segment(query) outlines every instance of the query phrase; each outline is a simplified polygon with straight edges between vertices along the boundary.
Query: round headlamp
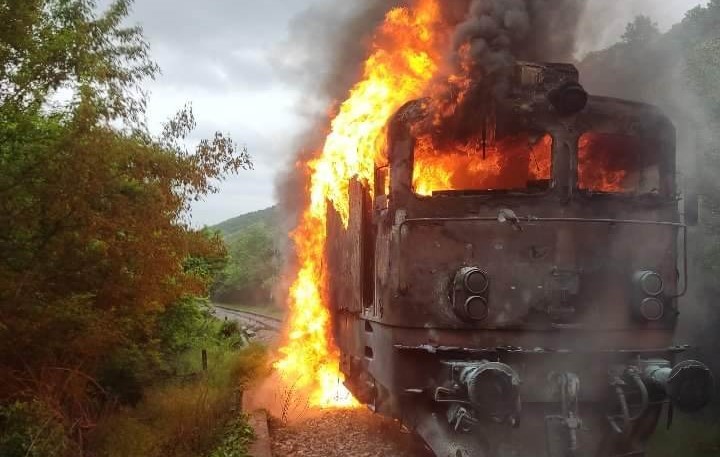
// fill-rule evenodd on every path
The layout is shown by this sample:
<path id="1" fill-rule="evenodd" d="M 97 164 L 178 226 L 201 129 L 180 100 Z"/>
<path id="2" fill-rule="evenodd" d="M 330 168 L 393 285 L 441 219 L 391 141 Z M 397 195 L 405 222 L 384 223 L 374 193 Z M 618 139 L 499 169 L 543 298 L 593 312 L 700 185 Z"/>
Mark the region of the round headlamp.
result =
<path id="1" fill-rule="evenodd" d="M 646 320 L 651 321 L 657 321 L 661 320 L 664 316 L 665 311 L 664 308 L 664 303 L 660 299 L 652 297 L 653 298 L 647 298 L 641 302 L 640 307 L 640 313 Z"/>
<path id="2" fill-rule="evenodd" d="M 464 305 L 464 313 L 466 318 L 475 321 L 481 321 L 486 319 L 489 315 L 489 311 L 488 304 L 487 300 L 483 297 L 478 296 L 474 296 L 467 299 Z"/>
<path id="3" fill-rule="evenodd" d="M 466 321 L 479 322 L 488 319 L 490 315 L 489 300 L 490 278 L 486 271 L 477 267 L 463 267 L 455 275 L 452 300 L 455 313 L 459 318 Z"/>
<path id="4" fill-rule="evenodd" d="M 489 281 L 487 273 L 478 268 L 471 268 L 464 272 L 463 284 L 470 293 L 477 295 L 481 295 L 485 293 L 489 286 Z"/>
<path id="5" fill-rule="evenodd" d="M 664 290 L 664 283 L 660 274 L 653 271 L 641 271 L 636 276 L 636 280 L 643 292 L 647 295 L 654 297 L 656 297 L 662 294 Z"/>

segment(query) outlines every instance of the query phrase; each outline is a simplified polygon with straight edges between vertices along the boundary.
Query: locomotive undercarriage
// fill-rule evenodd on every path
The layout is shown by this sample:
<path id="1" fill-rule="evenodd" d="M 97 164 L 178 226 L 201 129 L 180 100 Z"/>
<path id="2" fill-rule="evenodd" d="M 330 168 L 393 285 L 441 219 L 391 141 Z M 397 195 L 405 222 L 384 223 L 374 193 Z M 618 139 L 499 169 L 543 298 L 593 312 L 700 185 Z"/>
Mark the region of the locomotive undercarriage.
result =
<path id="1" fill-rule="evenodd" d="M 644 455 L 644 446 L 662 416 L 670 426 L 674 408 L 692 410 L 706 403 L 704 383 L 710 382 L 710 374 L 704 365 L 689 361 L 675 364 L 675 359 L 686 347 L 603 350 L 592 352 L 568 349 L 501 347 L 468 347 L 397 343 L 403 341 L 440 339 L 448 332 L 390 327 L 345 313 L 341 326 L 346 335 L 355 333 L 361 358 L 344 352 L 343 371 L 349 376 L 347 383 L 359 399 L 379 414 L 400 419 L 404 425 L 419 435 L 438 457 L 477 456 L 499 457 L 592 456 L 614 457 Z"/>

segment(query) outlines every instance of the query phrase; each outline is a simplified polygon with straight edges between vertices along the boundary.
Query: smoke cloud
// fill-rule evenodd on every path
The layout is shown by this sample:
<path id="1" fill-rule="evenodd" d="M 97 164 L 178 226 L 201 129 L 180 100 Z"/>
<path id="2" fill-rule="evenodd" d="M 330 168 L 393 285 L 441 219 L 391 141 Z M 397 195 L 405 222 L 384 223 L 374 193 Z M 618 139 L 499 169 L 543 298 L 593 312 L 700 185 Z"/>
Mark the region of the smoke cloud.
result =
<path id="1" fill-rule="evenodd" d="M 516 60 L 573 62 L 575 57 L 609 41 L 606 32 L 609 28 L 617 32 L 619 22 L 626 22 L 635 13 L 646 10 L 649 0 L 631 0 L 620 2 L 608 2 L 604 0 L 455 0 L 440 2 L 444 22 L 451 34 L 448 40 L 450 44 L 441 80 L 449 75 L 462 73 L 461 49 L 467 46 L 472 76 L 476 83 L 492 76 L 496 95 L 501 96 L 507 87 L 508 69 Z M 297 109 L 306 121 L 307 129 L 295 140 L 295 149 L 299 152 L 286 167 L 288 171 L 280 176 L 277 183 L 277 196 L 289 230 L 295 226 L 299 210 L 306 205 L 308 178 L 297 164 L 305 162 L 320 149 L 328 129 L 328 113 L 344 100 L 351 88 L 361 75 L 373 34 L 387 12 L 394 7 L 413 3 L 417 0 L 369 0 L 361 2 L 338 2 L 331 0 L 318 0 L 292 21 L 286 42 L 277 49 L 273 61 L 275 69 L 292 87 L 300 87 L 305 95 Z M 448 87 L 448 97 L 456 96 L 460 91 L 455 87 Z M 677 7 L 661 7 L 666 16 Z M 603 78 L 601 72 L 594 75 L 595 80 Z M 458 100 L 445 100 L 453 104 Z"/>
<path id="2" fill-rule="evenodd" d="M 306 121 L 307 129 L 295 141 L 297 153 L 276 182 L 277 195 L 285 229 L 290 230 L 296 226 L 301 210 L 307 206 L 309 175 L 304 164 L 318 152 L 328 131 L 328 113 L 346 98 L 349 91 L 362 75 L 363 63 L 367 57 L 374 33 L 388 11 L 397 5 L 412 4 L 417 0 L 372 0 L 361 2 L 337 2 L 330 0 L 319 0 L 293 20 L 285 43 L 277 49 L 273 61 L 276 70 L 294 87 L 300 87 L 305 95 L 297 109 Z M 476 85 L 491 78 L 495 96 L 502 96 L 507 87 L 507 80 L 512 64 L 518 60 L 547 61 L 573 61 L 578 51 L 578 43 L 590 40 L 586 33 L 590 28 L 581 28 L 588 6 L 597 0 L 457 0 L 440 2 L 448 47 L 446 59 L 438 81 L 447 85 L 444 103 L 456 104 L 462 91 L 447 82 L 447 76 L 468 72 Z M 606 5 L 605 12 L 615 8 Z"/>
<path id="3" fill-rule="evenodd" d="M 304 95 L 297 110 L 306 120 L 306 129 L 294 142 L 298 152 L 286 166 L 287 172 L 280 175 L 276 184 L 277 197 L 286 228 L 290 230 L 295 227 L 301 210 L 306 207 L 309 178 L 300 164 L 307 162 L 321 148 L 328 129 L 328 113 L 344 100 L 349 91 L 361 76 L 363 66 L 374 32 L 390 9 L 398 5 L 401 1 L 374 0 L 359 2 L 338 2 L 330 0 L 323 0 L 309 7 L 292 21 L 287 40 L 276 52 L 273 62 L 276 69 L 292 87 L 300 87 Z"/>
<path id="4" fill-rule="evenodd" d="M 458 78 L 443 77 L 447 86 L 439 103 L 444 117 L 463 110 L 461 105 L 464 100 L 471 103 L 474 97 L 467 97 L 468 81 L 472 81 L 473 91 L 491 92 L 495 98 L 502 98 L 507 92 L 513 64 L 519 60 L 542 61 L 569 61 L 575 53 L 578 27 L 585 8 L 585 0 L 473 0 L 461 2 L 452 2 L 445 6 L 445 16 L 454 31 L 451 41 L 452 48 L 446 68 L 446 73 L 462 76 Z"/>
<path id="5" fill-rule="evenodd" d="M 287 164 L 281 164 L 285 169 L 276 179 L 276 196 L 278 203 L 278 222 L 281 226 L 281 233 L 289 233 L 297 227 L 302 211 L 308 206 L 310 178 L 305 164 L 315 156 L 322 147 L 329 128 L 329 114 L 345 99 L 350 90 L 360 77 L 374 33 L 388 11 L 401 2 L 384 0 L 371 0 L 360 2 L 338 2 L 331 0 L 320 0 L 295 17 L 292 21 L 285 42 L 275 50 L 272 63 L 279 75 L 294 88 L 299 88 L 304 95 L 295 109 L 305 121 L 305 127 L 292 143 L 296 152 Z M 279 240 L 279 248 L 285 259 L 285 272 L 289 273 L 296 270 L 296 261 L 289 238 Z M 278 305 L 285 306 L 284 298 L 290 286 L 291 274 L 284 274 L 274 295 L 278 298 Z"/>
<path id="6" fill-rule="evenodd" d="M 321 148 L 328 129 L 328 112 L 344 100 L 352 87 L 359 79 L 375 31 L 389 10 L 402 4 L 412 4 L 416 0 L 373 0 L 361 2 L 340 2 L 322 0 L 308 8 L 292 21 L 287 40 L 276 52 L 273 61 L 276 70 L 294 87 L 301 87 L 305 95 L 297 109 L 307 122 L 307 129 L 295 142 L 298 153 L 286 167 L 288 172 L 281 174 L 277 182 L 277 195 L 286 230 L 295 227 L 300 212 L 307 204 L 308 177 L 306 170 L 298 165 L 306 162 Z M 515 60 L 568 60 L 575 54 L 578 26 L 585 8 L 585 0 L 458 0 L 440 2 L 444 22 L 451 35 L 448 39 L 452 46 L 448 50 L 443 78 L 461 71 L 460 51 L 465 45 L 469 46 L 474 80 L 493 75 L 500 93 L 504 85 L 504 73 Z M 458 91 L 450 87 L 447 93 L 457 95 Z"/>
<path id="7" fill-rule="evenodd" d="M 585 2 L 581 0 L 474 0 L 471 4 L 466 19 L 457 27 L 454 40 L 455 48 L 466 43 L 470 44 L 476 63 L 481 66 L 485 61 L 490 68 L 494 68 L 496 64 L 504 64 L 515 59 L 551 61 L 571 59 L 575 51 L 578 26 L 585 8 Z"/>
<path id="8" fill-rule="evenodd" d="M 707 182 L 716 182 L 717 166 L 703 157 L 710 151 L 716 150 L 717 138 L 717 116 L 706 111 L 707 103 L 701 99 L 703 93 L 698 86 L 697 76 L 706 77 L 703 73 L 696 75 L 692 70 L 697 63 L 703 64 L 707 57 L 703 52 L 703 39 L 714 38 L 715 32 L 708 30 L 706 34 L 691 17 L 678 24 L 669 32 L 639 41 L 614 43 L 609 49 L 588 55 L 579 65 L 584 85 L 594 94 L 634 100 L 658 106 L 670 117 L 677 129 L 678 190 L 682 195 L 701 182 L 706 192 L 717 190 Z M 707 247 L 717 243 L 716 235 L 707 233 L 707 227 L 690 230 L 689 270 L 690 284 L 689 294 L 680 302 L 680 320 L 676 335 L 677 343 L 690 343 L 697 347 L 687 355 L 708 363 L 715 372 L 720 372 L 720 361 L 716 355 L 720 343 L 716 329 L 720 320 L 720 314 L 714 305 L 718 291 L 716 278 L 708 274 Z M 720 414 L 720 406 L 715 406 L 716 414 Z M 706 177 L 705 172 L 714 175 Z M 711 224 L 717 221 L 705 221 Z"/>
<path id="9" fill-rule="evenodd" d="M 585 12 L 580 22 L 580 33 L 577 45 L 576 56 L 582 60 L 588 53 L 610 47 L 618 41 L 625 30 L 626 25 L 639 15 L 648 15 L 658 23 L 659 28 L 664 32 L 679 21 L 687 11 L 702 4 L 708 3 L 704 0 L 669 0 L 665 1 L 651 0 L 626 0 L 611 2 L 604 0 L 588 0 Z"/>

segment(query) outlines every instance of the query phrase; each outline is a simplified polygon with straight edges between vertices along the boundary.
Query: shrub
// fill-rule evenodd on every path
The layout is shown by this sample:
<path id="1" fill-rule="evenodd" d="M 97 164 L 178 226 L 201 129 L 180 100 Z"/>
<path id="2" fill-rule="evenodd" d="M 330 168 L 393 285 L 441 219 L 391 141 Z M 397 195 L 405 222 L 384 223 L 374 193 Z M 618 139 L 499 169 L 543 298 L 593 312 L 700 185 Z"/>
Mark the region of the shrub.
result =
<path id="1" fill-rule="evenodd" d="M 226 430 L 221 443 L 208 457 L 248 457 L 248 449 L 250 444 L 254 438 L 254 432 L 248 424 L 246 416 L 230 421 L 226 427 Z"/>
<path id="2" fill-rule="evenodd" d="M 185 352 L 177 366 L 183 366 L 183 372 L 193 375 L 147 389 L 141 402 L 134 408 L 124 408 L 105 418 L 93 433 L 90 440 L 90 449 L 97 457 L 123 457 L 127 456 L 158 457 L 195 457 L 207 455 L 214 457 L 243 457 L 251 435 L 243 418 L 232 419 L 240 405 L 238 391 L 255 377 L 263 374 L 269 369 L 265 347 L 253 344 L 240 350 L 234 350 L 227 341 L 216 339 L 213 346 L 208 345 L 208 372 L 202 374 L 200 352 L 195 349 Z"/>
<path id="3" fill-rule="evenodd" d="M 147 356 L 136 348 L 122 348 L 110 354 L 99 370 L 98 381 L 110 395 L 120 403 L 126 405 L 135 405 L 142 399 L 144 386 L 148 384 L 148 379 L 151 375 Z"/>
<path id="4" fill-rule="evenodd" d="M 0 456 L 5 457 L 62 457 L 69 446 L 65 436 L 65 431 L 62 424 L 57 419 L 45 406 L 38 402 L 16 402 L 0 408 Z"/>

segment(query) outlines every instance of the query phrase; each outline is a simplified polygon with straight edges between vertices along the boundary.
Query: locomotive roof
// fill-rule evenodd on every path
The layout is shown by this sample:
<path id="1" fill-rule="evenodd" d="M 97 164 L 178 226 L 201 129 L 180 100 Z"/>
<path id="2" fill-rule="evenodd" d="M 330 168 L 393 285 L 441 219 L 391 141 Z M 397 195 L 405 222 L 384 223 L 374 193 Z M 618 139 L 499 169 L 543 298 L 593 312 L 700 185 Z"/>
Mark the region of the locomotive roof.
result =
<path id="1" fill-rule="evenodd" d="M 610 97 L 593 95 L 589 97 L 587 106 L 579 113 L 568 116 L 562 116 L 543 105 L 528 111 L 510 114 L 524 120 L 525 124 L 532 125 L 540 129 L 562 124 L 564 125 L 573 124 L 577 131 L 591 131 L 621 133 L 652 138 L 674 146 L 676 133 L 674 125 L 659 107 L 646 103 Z M 425 107 L 428 99 L 418 99 L 407 103 L 398 110 L 391 121 L 392 126 L 391 131 L 398 128 L 406 130 L 415 125 L 422 124 L 429 114 Z"/>

